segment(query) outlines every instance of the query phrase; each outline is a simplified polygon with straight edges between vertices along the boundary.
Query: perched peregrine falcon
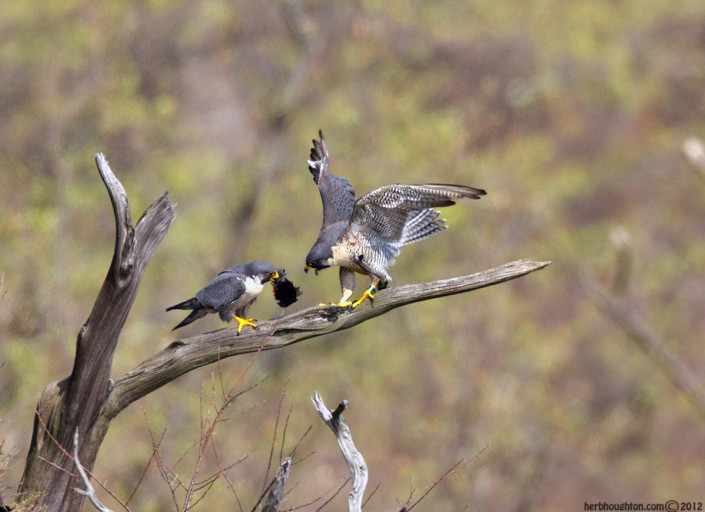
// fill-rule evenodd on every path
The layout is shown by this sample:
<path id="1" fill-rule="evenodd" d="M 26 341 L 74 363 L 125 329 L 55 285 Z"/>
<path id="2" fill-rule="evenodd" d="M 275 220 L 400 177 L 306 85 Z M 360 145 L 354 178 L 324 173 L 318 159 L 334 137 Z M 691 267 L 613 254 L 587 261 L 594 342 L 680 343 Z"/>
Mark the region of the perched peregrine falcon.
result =
<path id="1" fill-rule="evenodd" d="M 228 322 L 234 318 L 238 323 L 238 335 L 244 326 L 257 327 L 252 318 L 245 318 L 248 310 L 263 289 L 264 283 L 268 281 L 273 282 L 280 277 L 275 267 L 269 263 L 262 261 L 256 261 L 250 263 L 234 266 L 220 273 L 192 298 L 170 307 L 166 311 L 177 309 L 184 310 L 193 310 L 186 318 L 174 328 L 174 330 L 189 324 L 207 314 L 217 312 L 223 321 Z"/>
<path id="2" fill-rule="evenodd" d="M 445 219 L 438 219 L 439 212 L 432 208 L 454 205 L 454 199 L 468 198 L 477 199 L 486 194 L 485 190 L 463 185 L 439 184 L 398 184 L 385 186 L 372 191 L 356 199 L 354 190 L 348 179 L 328 174 L 329 156 L 323 133 L 319 131 L 320 140 L 313 140 L 308 166 L 319 189 L 323 205 L 323 222 L 318 238 L 306 258 L 305 270 L 314 269 L 316 273 L 320 270 L 339 265 L 340 282 L 343 295 L 337 305 L 343 307 L 356 307 L 368 298 L 372 301 L 376 291 L 385 288 L 391 279 L 388 270 L 403 246 L 425 239 L 446 229 Z M 369 276 L 372 284 L 356 302 L 349 301 L 355 287 L 355 272 Z"/>

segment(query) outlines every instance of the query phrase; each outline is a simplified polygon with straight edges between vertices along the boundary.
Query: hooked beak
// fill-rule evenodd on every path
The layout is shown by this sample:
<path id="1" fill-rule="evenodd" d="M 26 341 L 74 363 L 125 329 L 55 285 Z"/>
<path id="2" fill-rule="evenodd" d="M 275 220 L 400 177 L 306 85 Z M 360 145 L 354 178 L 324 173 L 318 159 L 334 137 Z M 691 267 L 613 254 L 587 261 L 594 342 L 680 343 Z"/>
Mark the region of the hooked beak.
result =
<path id="1" fill-rule="evenodd" d="M 318 269 L 317 269 L 308 263 L 306 263 L 304 270 L 305 273 L 309 273 L 307 272 L 311 269 L 315 270 L 314 271 L 315 275 L 318 275 Z"/>
<path id="2" fill-rule="evenodd" d="M 279 278 L 279 273 L 275 271 L 275 272 L 269 274 L 269 278 L 270 282 L 275 282 L 273 281 Z"/>

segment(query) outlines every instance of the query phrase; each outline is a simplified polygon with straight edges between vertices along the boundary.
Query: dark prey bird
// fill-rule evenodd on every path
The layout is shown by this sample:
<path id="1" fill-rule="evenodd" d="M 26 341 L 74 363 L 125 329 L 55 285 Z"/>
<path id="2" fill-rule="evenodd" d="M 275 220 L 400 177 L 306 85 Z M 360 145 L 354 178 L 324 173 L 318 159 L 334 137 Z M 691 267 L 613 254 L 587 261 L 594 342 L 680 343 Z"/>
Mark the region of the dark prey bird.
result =
<path id="1" fill-rule="evenodd" d="M 217 312 L 223 321 L 229 322 L 234 318 L 238 323 L 238 335 L 245 325 L 257 328 L 252 318 L 246 318 L 249 309 L 263 289 L 264 284 L 268 281 L 273 282 L 279 278 L 279 273 L 273 265 L 264 261 L 255 261 L 250 263 L 234 266 L 220 273 L 192 298 L 168 308 L 167 311 L 176 309 L 185 310 L 192 310 L 186 318 L 176 326 L 174 330 L 189 324 L 203 317 L 207 314 Z"/>
<path id="2" fill-rule="evenodd" d="M 403 246 L 423 240 L 446 229 L 445 219 L 437 219 L 440 213 L 432 208 L 454 205 L 457 198 L 477 199 L 486 194 L 484 190 L 468 186 L 447 184 L 397 184 L 385 186 L 372 191 L 356 199 L 354 189 L 347 179 L 329 174 L 329 154 L 323 135 L 319 130 L 320 140 L 313 140 L 308 166 L 319 189 L 323 206 L 323 222 L 318 238 L 307 256 L 305 269 L 320 270 L 339 265 L 340 282 L 343 295 L 337 305 L 343 307 L 356 307 L 368 298 L 372 301 L 377 290 L 385 288 L 391 279 L 388 270 Z M 372 284 L 356 302 L 349 301 L 355 289 L 355 272 L 369 276 Z"/>

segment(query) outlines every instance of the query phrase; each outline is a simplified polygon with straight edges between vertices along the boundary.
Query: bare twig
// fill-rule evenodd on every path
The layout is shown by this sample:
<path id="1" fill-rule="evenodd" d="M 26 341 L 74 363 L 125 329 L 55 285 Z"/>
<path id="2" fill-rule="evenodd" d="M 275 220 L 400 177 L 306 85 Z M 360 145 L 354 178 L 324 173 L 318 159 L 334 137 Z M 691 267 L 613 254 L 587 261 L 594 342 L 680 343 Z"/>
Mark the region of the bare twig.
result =
<path id="1" fill-rule="evenodd" d="M 325 405 L 322 398 L 318 392 L 314 392 L 312 399 L 315 408 L 323 420 L 332 430 L 337 440 L 352 476 L 352 483 L 348 498 L 348 506 L 349 512 L 361 512 L 363 496 L 367 483 L 368 475 L 367 466 L 362 455 L 355 446 L 349 429 L 342 418 L 342 413 L 347 406 L 348 401 L 341 401 L 335 411 L 330 411 Z"/>
<path id="2" fill-rule="evenodd" d="M 213 441 L 213 436 L 216 428 L 221 422 L 226 409 L 238 398 L 245 392 L 254 387 L 254 385 L 241 392 L 237 392 L 233 389 L 224 395 L 220 404 L 216 404 L 214 395 L 213 400 L 215 408 L 214 416 L 212 420 L 204 417 L 202 412 L 196 465 L 192 473 L 191 479 L 187 489 L 184 501 L 184 510 L 188 510 L 202 499 L 216 480 L 222 474 L 221 471 L 227 471 L 240 461 L 232 464 L 201 481 L 198 480 L 206 449 Z M 192 503 L 195 492 L 202 492 L 201 497 Z M 215 395 L 215 387 L 212 390 Z"/>
<path id="3" fill-rule="evenodd" d="M 698 172 L 698 176 L 703 179 L 705 179 L 705 144 L 699 137 L 690 137 L 683 142 L 682 148 L 685 155 Z"/>
<path id="4" fill-rule="evenodd" d="M 658 366 L 671 381 L 680 389 L 695 408 L 700 416 L 705 420 L 705 393 L 702 386 L 685 365 L 667 349 L 666 344 L 651 328 L 643 317 L 632 306 L 625 298 L 617 297 L 610 293 L 592 276 L 585 272 L 581 277 L 581 285 L 588 296 L 603 313 L 623 329 L 626 333 Z"/>
<path id="5" fill-rule="evenodd" d="M 400 512 L 409 512 L 414 508 L 440 483 L 473 461 L 483 453 L 488 447 L 489 447 L 489 443 L 468 460 L 461 459 L 457 462 L 435 481 L 422 490 L 419 498 L 414 501 L 413 496 L 415 491 L 413 488 L 409 497 L 400 510 Z"/>
<path id="6" fill-rule="evenodd" d="M 74 437 L 74 445 L 73 456 L 76 467 L 86 488 L 85 490 L 75 487 L 74 490 L 79 493 L 88 497 L 91 502 L 98 511 L 103 512 L 113 512 L 112 510 L 102 504 L 95 494 L 95 490 L 91 484 L 87 474 L 79 460 L 78 449 L 78 444 L 79 438 L 78 429 L 75 430 Z"/>
<path id="7" fill-rule="evenodd" d="M 315 512 L 319 512 L 325 508 L 340 492 L 351 479 L 352 477 L 348 476 L 340 485 L 331 496 L 318 507 Z M 314 502 L 319 500 L 321 498 L 317 498 Z"/>
<path id="8" fill-rule="evenodd" d="M 281 393 L 277 408 L 277 411 L 270 449 L 265 476 L 261 493 L 263 494 L 267 488 L 267 481 L 271 467 L 276 441 L 283 403 L 287 388 L 287 386 L 285 386 Z M 282 448 L 286 432 L 286 428 L 285 426 L 282 442 Z M 283 460 L 280 454 L 280 460 Z M 281 472 L 281 465 L 279 470 Z M 288 467 L 287 472 L 288 474 Z"/>
<path id="9" fill-rule="evenodd" d="M 634 253 L 631 235 L 625 227 L 621 226 L 615 226 L 610 233 L 610 238 L 616 250 L 616 256 L 615 265 L 611 288 L 614 295 L 623 295 L 627 290 L 632 275 L 634 260 Z"/>

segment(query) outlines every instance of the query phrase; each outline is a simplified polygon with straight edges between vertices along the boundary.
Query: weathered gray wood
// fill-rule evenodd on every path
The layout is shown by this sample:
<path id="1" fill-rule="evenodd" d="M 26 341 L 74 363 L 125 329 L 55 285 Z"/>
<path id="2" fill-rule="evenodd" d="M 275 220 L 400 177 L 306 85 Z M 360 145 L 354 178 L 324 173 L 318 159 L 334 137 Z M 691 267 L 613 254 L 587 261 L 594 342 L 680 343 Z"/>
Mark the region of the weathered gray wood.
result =
<path id="1" fill-rule="evenodd" d="M 332 411 L 327 408 L 320 395 L 316 390 L 312 398 L 313 405 L 323 420 L 333 432 L 337 440 L 345 461 L 351 473 L 352 480 L 351 487 L 348 497 L 348 512 L 361 512 L 364 492 L 368 481 L 368 471 L 364 458 L 355 445 L 349 428 L 342 419 L 342 412 L 347 408 L 348 402 L 344 400 L 340 402 L 337 408 Z"/>
<path id="2" fill-rule="evenodd" d="M 99 173 L 108 191 L 114 212 L 116 230 L 113 260 L 89 317 L 78 333 L 74 365 L 71 375 L 62 381 L 50 384 L 45 389 L 38 403 L 33 433 L 23 477 L 18 490 L 20 499 L 29 500 L 34 508 L 56 511 L 78 510 L 84 497 L 72 491 L 77 482 L 73 472 L 73 462 L 66 448 L 72 446 L 73 432 L 78 431 L 83 441 L 79 455 L 85 467 L 92 468 L 99 448 L 110 424 L 102 411 L 110 392 L 110 371 L 114 352 L 119 336 L 137 293 L 141 279 L 153 252 L 161 241 L 175 217 L 174 205 L 165 194 L 149 207 L 137 224 L 133 227 L 127 194 L 102 154 L 97 154 L 96 161 Z"/>
<path id="3" fill-rule="evenodd" d="M 277 474 L 273 481 L 271 483 L 261 508 L 261 512 L 278 512 L 280 506 L 284 496 L 284 490 L 289 477 L 292 463 L 291 457 L 287 457 L 283 459 Z"/>
<path id="4" fill-rule="evenodd" d="M 111 418 L 133 402 L 189 371 L 225 358 L 257 351 L 261 349 L 270 350 L 290 345 L 304 340 L 349 328 L 408 304 L 466 292 L 508 281 L 546 267 L 551 262 L 535 262 L 528 260 L 520 260 L 471 275 L 385 289 L 377 293 L 373 305 L 367 302 L 353 310 L 331 306 L 308 308 L 275 320 L 258 322 L 258 331 L 244 331 L 238 336 L 235 328 L 227 328 L 175 341 L 160 352 L 142 363 L 122 377 L 116 378 L 105 411 Z"/>

